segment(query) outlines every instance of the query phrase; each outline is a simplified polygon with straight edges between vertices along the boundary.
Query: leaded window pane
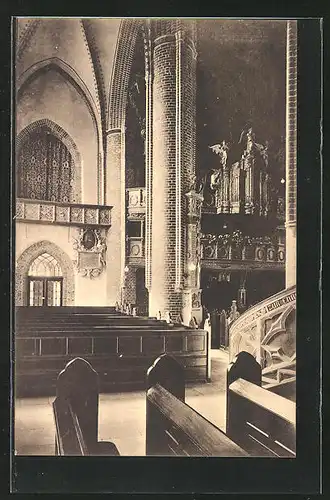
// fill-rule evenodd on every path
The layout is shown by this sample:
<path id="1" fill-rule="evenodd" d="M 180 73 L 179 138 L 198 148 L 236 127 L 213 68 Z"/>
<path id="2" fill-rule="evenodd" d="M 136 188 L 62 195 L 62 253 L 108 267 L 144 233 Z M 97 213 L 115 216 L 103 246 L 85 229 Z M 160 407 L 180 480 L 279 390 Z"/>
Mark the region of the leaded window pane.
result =
<path id="1" fill-rule="evenodd" d="M 73 201 L 73 192 L 72 188 L 73 182 L 74 166 L 71 155 L 65 145 L 56 137 L 47 130 L 43 130 L 31 134 L 19 150 L 17 161 L 17 193 L 18 197 L 32 199 L 65 202 L 69 202 Z"/>
<path id="2" fill-rule="evenodd" d="M 45 277 L 62 277 L 62 271 L 60 265 L 54 257 L 47 253 L 43 253 L 34 260 L 30 266 L 28 273 L 29 276 L 40 277 L 40 276 Z"/>

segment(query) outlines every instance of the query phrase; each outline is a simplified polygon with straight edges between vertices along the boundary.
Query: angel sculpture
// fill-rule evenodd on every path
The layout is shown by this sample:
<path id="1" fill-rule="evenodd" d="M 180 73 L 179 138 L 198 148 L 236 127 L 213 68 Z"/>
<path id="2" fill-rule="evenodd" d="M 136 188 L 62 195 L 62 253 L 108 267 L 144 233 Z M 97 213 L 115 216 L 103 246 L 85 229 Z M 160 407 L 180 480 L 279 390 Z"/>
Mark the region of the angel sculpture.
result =
<path id="1" fill-rule="evenodd" d="M 224 139 L 221 144 L 217 144 L 208 147 L 215 153 L 220 156 L 220 161 L 222 165 L 222 166 L 226 167 L 228 156 L 228 152 L 229 146 L 228 144 Z"/>

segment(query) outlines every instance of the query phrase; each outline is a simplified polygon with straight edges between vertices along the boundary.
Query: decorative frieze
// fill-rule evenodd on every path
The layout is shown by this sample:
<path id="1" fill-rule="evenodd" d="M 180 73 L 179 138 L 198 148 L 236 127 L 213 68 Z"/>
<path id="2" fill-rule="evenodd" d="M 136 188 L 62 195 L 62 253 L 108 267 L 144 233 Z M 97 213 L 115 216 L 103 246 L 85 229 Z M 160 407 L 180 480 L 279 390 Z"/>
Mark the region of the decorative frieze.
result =
<path id="1" fill-rule="evenodd" d="M 55 202 L 39 201 L 17 198 L 16 203 L 16 220 L 19 221 L 43 223 L 49 223 L 61 225 L 69 225 L 78 226 L 83 225 L 111 227 L 111 206 L 85 205 L 68 204 Z"/>

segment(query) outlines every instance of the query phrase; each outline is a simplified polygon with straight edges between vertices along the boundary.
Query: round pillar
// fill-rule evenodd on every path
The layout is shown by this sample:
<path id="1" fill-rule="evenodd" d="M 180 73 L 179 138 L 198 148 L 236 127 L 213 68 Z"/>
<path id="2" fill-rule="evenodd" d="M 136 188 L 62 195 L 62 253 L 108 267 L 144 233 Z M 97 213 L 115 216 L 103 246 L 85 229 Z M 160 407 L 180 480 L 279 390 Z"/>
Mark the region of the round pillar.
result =
<path id="1" fill-rule="evenodd" d="M 158 37 L 154 41 L 153 59 L 152 114 L 152 135 L 153 139 L 152 156 L 152 216 L 151 269 L 149 296 L 149 312 L 153 317 L 159 312 L 169 311 L 174 318 L 181 313 L 186 257 L 186 236 L 185 227 L 187 220 L 187 205 L 185 195 L 189 189 L 190 176 L 195 172 L 195 97 L 196 75 L 196 57 L 194 45 L 194 21 L 190 20 L 179 26 L 173 21 L 172 32 Z"/>
<path id="2" fill-rule="evenodd" d="M 286 85 L 286 288 L 296 284 L 296 184 L 297 128 L 297 21 L 287 21 L 287 28 Z"/>

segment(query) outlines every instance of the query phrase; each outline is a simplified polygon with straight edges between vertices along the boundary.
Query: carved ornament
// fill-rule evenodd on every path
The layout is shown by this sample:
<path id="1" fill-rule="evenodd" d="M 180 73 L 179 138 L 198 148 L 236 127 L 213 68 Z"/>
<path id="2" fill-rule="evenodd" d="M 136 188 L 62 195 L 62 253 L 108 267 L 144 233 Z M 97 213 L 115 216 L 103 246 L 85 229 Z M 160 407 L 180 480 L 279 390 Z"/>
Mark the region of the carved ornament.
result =
<path id="1" fill-rule="evenodd" d="M 106 260 L 105 256 L 107 247 L 106 246 L 106 241 L 105 232 L 103 235 L 99 229 L 85 228 L 80 229 L 78 237 L 74 239 L 73 247 L 76 252 L 76 259 L 74 263 L 77 270 L 80 275 L 85 277 L 94 278 L 98 277 L 106 266 Z"/>

